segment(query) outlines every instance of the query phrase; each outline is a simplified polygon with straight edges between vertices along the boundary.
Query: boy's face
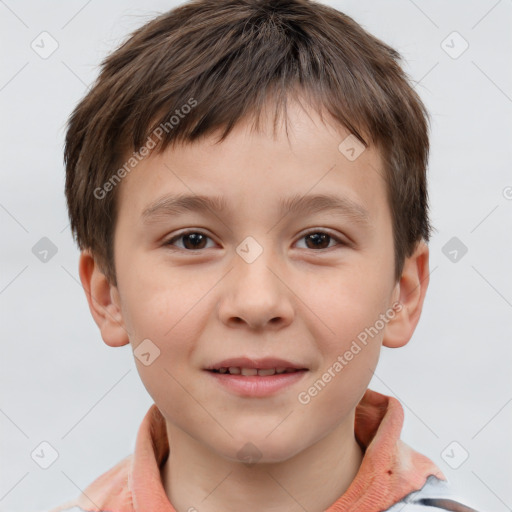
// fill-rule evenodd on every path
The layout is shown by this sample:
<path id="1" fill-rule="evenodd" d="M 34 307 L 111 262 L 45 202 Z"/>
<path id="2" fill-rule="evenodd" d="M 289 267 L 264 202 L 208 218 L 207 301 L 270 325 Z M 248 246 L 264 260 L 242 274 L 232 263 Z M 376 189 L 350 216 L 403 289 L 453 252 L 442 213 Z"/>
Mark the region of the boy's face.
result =
<path id="1" fill-rule="evenodd" d="M 353 433 L 353 409 L 364 394 L 378 361 L 380 347 L 391 324 L 379 321 L 400 297 L 400 286 L 394 282 L 394 259 L 392 227 L 380 157 L 375 148 L 367 148 L 352 162 L 337 147 L 350 133 L 322 124 L 316 113 L 309 111 L 309 116 L 295 104 L 289 104 L 289 141 L 281 123 L 276 140 L 272 139 L 270 122 L 263 133 L 251 132 L 248 124 L 239 124 L 224 142 L 215 145 L 213 137 L 146 158 L 122 181 L 114 246 L 118 285 L 109 289 L 124 329 L 101 329 L 106 343 L 115 346 L 130 342 L 134 351 L 144 339 L 146 356 L 135 360 L 143 383 L 172 428 L 177 428 L 222 456 L 240 460 L 250 442 L 257 447 L 259 462 L 285 460 L 331 433 Z M 205 369 L 224 360 L 237 357 L 282 359 L 307 370 L 287 379 L 288 385 L 267 394 L 252 397 L 223 383 L 229 380 L 260 377 L 221 377 Z M 224 211 L 201 210 L 177 212 L 161 209 L 144 216 L 144 212 L 166 196 L 220 196 L 227 206 Z M 334 196 L 360 211 L 324 209 L 298 211 L 280 210 L 280 202 L 293 197 L 305 198 L 321 194 Z M 353 358 L 343 357 L 352 347 Z M 334 364 L 343 358 L 342 369 Z"/>

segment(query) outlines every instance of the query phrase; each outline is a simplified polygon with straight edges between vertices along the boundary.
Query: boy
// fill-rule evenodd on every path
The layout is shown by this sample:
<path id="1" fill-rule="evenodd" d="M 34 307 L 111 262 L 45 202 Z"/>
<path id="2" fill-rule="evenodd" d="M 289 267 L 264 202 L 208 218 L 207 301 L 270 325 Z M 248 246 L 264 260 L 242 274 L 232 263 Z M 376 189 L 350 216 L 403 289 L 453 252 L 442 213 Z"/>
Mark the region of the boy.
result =
<path id="1" fill-rule="evenodd" d="M 419 320 L 429 280 L 428 245 L 430 233 L 426 176 L 429 145 L 427 111 L 398 64 L 399 54 L 338 11 L 310 0 L 195 0 L 162 15 L 140 28 L 104 62 L 98 81 L 72 113 L 65 140 L 66 192 L 72 229 L 81 251 L 79 272 L 92 314 L 107 345 L 115 347 L 131 343 L 141 380 L 154 401 L 140 426 L 134 452 L 88 486 L 80 496 L 53 511 L 166 512 L 364 511 L 471 510 L 448 488 L 445 476 L 434 463 L 399 440 L 404 412 L 398 400 L 367 389 L 382 347 L 402 347 L 409 341 Z"/>

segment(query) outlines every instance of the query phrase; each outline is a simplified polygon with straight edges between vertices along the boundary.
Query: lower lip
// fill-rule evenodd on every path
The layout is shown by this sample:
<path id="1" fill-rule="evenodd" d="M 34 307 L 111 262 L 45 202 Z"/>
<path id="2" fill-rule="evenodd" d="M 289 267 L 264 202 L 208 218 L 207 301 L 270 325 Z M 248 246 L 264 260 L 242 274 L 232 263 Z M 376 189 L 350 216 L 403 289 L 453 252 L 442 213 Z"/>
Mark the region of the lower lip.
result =
<path id="1" fill-rule="evenodd" d="M 279 374 L 275 374 L 271 376 L 249 376 L 233 375 L 226 373 L 222 374 L 216 372 L 206 371 L 212 376 L 222 385 L 230 391 L 242 396 L 253 397 L 265 397 L 274 394 L 283 389 L 296 383 L 303 378 L 308 370 L 301 370 L 296 372 Z"/>

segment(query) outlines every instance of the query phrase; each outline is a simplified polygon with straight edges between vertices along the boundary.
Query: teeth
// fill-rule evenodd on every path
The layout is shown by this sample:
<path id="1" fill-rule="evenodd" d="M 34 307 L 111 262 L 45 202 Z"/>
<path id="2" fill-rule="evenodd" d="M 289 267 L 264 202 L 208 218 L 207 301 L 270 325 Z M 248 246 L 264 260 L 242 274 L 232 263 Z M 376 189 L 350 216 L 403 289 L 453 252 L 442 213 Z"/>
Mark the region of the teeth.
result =
<path id="1" fill-rule="evenodd" d="M 222 374 L 228 373 L 233 375 L 252 376 L 258 375 L 261 376 L 271 376 L 275 374 L 292 373 L 298 371 L 294 368 L 289 368 L 281 367 L 277 368 L 259 369 L 254 368 L 226 367 L 220 367 L 217 371 Z"/>
<path id="2" fill-rule="evenodd" d="M 268 369 L 259 369 L 258 371 L 258 375 L 263 376 L 268 376 L 273 375 L 276 373 L 274 368 L 270 368 Z"/>
<path id="3" fill-rule="evenodd" d="M 241 368 L 241 374 L 244 376 L 253 376 L 258 374 L 258 370 L 255 368 Z"/>

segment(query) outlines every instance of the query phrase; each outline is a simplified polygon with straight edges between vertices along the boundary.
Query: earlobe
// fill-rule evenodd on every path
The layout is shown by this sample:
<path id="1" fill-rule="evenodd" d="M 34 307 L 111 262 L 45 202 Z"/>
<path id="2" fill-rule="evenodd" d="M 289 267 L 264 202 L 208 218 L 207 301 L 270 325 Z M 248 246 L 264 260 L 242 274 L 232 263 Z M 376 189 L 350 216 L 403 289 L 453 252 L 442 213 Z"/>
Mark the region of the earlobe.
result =
<path id="1" fill-rule="evenodd" d="M 401 278 L 395 289 L 395 296 L 399 305 L 398 311 L 395 316 L 386 326 L 383 338 L 383 346 L 394 348 L 400 347 L 406 345 L 410 339 L 418 323 L 420 318 L 424 300 L 429 282 L 429 250 L 427 245 L 421 240 L 417 245 L 413 254 L 405 260 Z"/>
<path id="2" fill-rule="evenodd" d="M 103 339 L 106 344 L 113 347 L 123 346 L 129 343 L 128 333 L 125 326 L 119 300 L 119 294 L 117 288 L 111 284 L 100 268 L 92 255 L 89 251 L 85 250 L 81 252 L 79 263 L 79 274 L 82 285 L 84 289 L 90 310 L 93 317 L 100 330 Z"/>

